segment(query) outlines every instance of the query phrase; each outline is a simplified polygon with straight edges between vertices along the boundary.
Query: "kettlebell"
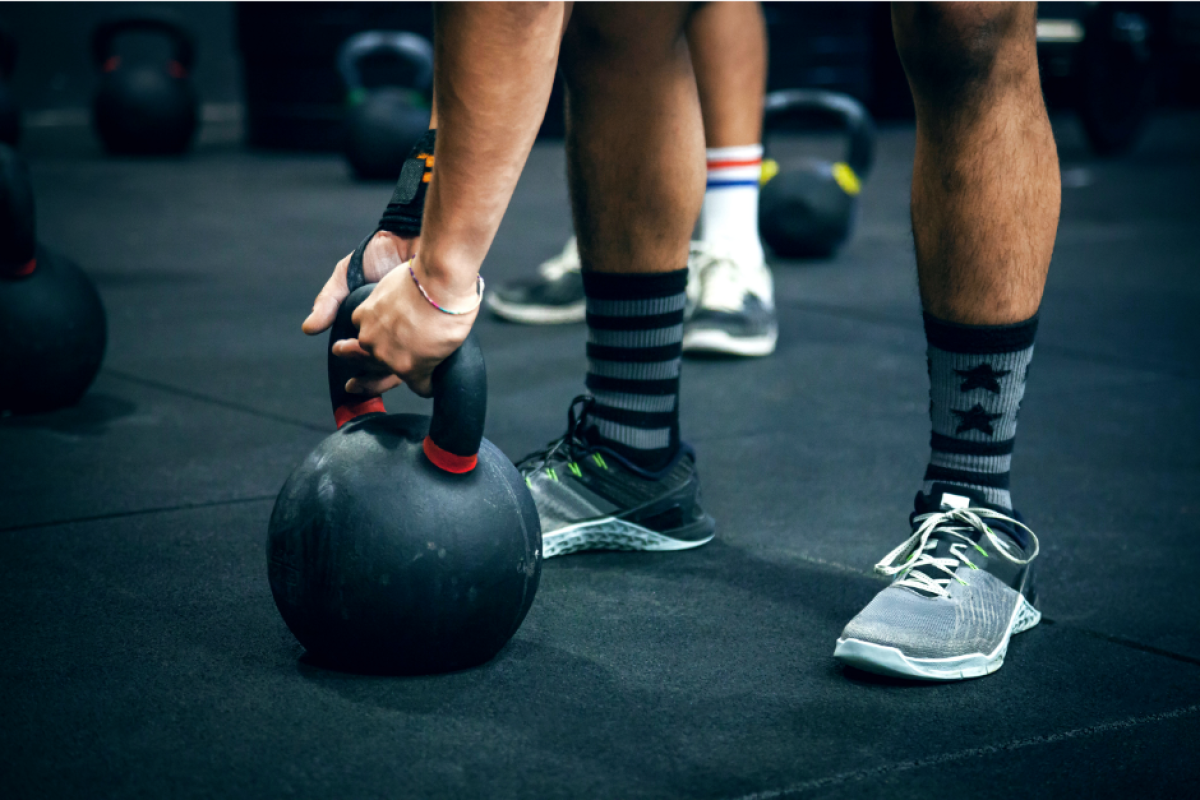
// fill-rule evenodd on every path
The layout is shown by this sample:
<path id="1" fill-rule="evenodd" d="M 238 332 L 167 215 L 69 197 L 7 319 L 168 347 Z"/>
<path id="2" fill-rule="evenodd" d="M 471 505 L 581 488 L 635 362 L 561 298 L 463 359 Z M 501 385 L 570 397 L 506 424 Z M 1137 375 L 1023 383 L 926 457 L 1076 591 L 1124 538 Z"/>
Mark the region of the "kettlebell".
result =
<path id="1" fill-rule="evenodd" d="M 189 76 L 194 63 L 195 49 L 191 36 L 182 26 L 167 18 L 143 16 L 110 20 L 97 25 L 92 38 L 93 59 L 102 72 L 99 88 L 93 102 L 93 120 L 95 129 L 107 151 L 112 154 L 143 155 L 180 154 L 188 148 L 196 132 L 198 119 L 198 99 Z M 172 48 L 168 64 L 128 64 L 115 49 L 118 36 L 132 32 L 150 33 L 167 37 Z"/>
<path id="2" fill-rule="evenodd" d="M 94 379 L 102 361 L 106 344 L 106 318 L 100 298 L 91 281 L 75 264 L 39 245 L 36 239 L 34 197 L 27 168 L 15 151 L 0 143 L 0 413 L 29 413 L 49 411 L 77 403 Z"/>
<path id="3" fill-rule="evenodd" d="M 873 163 L 875 142 L 875 125 L 863 105 L 850 96 L 829 91 L 792 89 L 772 92 L 764 100 L 764 145 L 769 143 L 769 134 L 787 120 L 818 118 L 824 122 L 832 121 L 844 131 L 847 139 L 847 151 L 844 161 L 832 162 L 810 158 L 781 167 L 772 159 L 764 161 L 764 178 L 759 205 L 759 229 L 762 239 L 779 257 L 792 258 L 831 256 L 849 238 L 857 214 L 858 196 Z"/>
<path id="4" fill-rule="evenodd" d="M 365 180 L 383 179 L 395 182 L 412 147 L 428 128 L 431 113 L 426 98 L 432 86 L 433 66 L 433 46 L 419 35 L 405 32 L 367 31 L 352 36 L 341 46 L 337 61 L 339 70 L 347 89 L 347 103 L 344 153 L 356 176 Z M 370 88 L 365 87 L 361 66 L 365 58 L 385 54 L 410 65 L 414 71 L 409 86 L 381 86 Z"/>
<path id="5" fill-rule="evenodd" d="M 541 572 L 541 533 L 538 513 L 524 480 L 506 456 L 482 436 L 486 407 L 486 372 L 481 350 L 473 334 L 433 372 L 433 415 L 386 414 L 381 399 L 349 395 L 344 388 L 354 369 L 328 352 L 329 391 L 338 428 L 295 469 L 279 493 L 270 520 L 267 548 L 269 583 L 280 614 L 300 643 L 321 661 L 337 668 L 375 673 L 412 674 L 440 673 L 479 665 L 493 658 L 516 632 L 533 602 Z M 352 292 L 341 305 L 328 344 L 358 335 L 350 316 L 375 286 L 363 286 L 362 253 L 369 238 L 353 254 L 347 275 Z"/>
<path id="6" fill-rule="evenodd" d="M 5 26 L 0 25 L 0 143 L 16 146 L 20 135 L 20 117 L 19 108 L 13 95 L 7 84 L 15 68 L 17 52 L 17 47 L 15 39 Z"/>

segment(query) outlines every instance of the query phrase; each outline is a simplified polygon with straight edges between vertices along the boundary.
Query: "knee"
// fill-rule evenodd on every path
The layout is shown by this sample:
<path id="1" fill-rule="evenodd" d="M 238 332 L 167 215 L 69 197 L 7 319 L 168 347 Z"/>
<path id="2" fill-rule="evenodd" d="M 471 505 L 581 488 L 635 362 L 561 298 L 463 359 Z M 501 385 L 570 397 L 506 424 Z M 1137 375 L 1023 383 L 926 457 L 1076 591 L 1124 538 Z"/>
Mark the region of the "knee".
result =
<path id="1" fill-rule="evenodd" d="M 589 4 L 577 3 L 563 41 L 561 57 L 564 78 L 569 87 L 592 83 L 596 80 L 625 80 L 627 75 L 653 71 L 665 64 L 688 58 L 684 33 L 686 15 L 676 3 L 632 3 L 615 6 L 605 3 Z"/>
<path id="2" fill-rule="evenodd" d="M 897 48 L 915 93 L 940 96 L 988 85 L 1028 70 L 1029 56 L 1036 66 L 1036 5 L 1032 3 L 939 2 L 935 3 L 896 3 L 893 7 L 893 26 Z"/>

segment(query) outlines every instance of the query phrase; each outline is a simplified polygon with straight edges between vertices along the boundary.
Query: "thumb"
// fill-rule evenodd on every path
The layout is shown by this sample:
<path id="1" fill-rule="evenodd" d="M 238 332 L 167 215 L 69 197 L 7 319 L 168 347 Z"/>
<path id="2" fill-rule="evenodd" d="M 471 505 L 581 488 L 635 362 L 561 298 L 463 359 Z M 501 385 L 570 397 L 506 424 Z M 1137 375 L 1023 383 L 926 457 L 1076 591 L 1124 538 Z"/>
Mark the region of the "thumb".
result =
<path id="1" fill-rule="evenodd" d="M 309 335 L 319 334 L 332 326 L 342 301 L 349 295 L 346 276 L 350 256 L 348 256 L 338 262 L 333 273 L 314 301 L 313 309 L 302 324 L 302 331 Z"/>

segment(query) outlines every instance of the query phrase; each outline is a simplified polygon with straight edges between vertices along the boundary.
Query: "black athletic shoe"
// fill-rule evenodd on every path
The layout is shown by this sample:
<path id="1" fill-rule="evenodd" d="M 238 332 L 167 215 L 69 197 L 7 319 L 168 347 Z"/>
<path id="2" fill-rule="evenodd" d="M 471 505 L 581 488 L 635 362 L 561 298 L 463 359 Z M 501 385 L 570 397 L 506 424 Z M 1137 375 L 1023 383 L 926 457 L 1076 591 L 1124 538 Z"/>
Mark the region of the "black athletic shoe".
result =
<path id="1" fill-rule="evenodd" d="M 695 548 L 708 542 L 714 537 L 715 522 L 699 505 L 700 491 L 693 450 L 684 444 L 670 464 L 656 473 L 645 472 L 610 450 L 590 445 L 582 435 L 583 421 L 592 398 L 585 396 L 575 398 L 569 411 L 567 434 L 517 463 L 531 492 L 541 519 L 544 558 L 590 549 L 617 550 L 668 551 Z"/>
<path id="2" fill-rule="evenodd" d="M 989 675 L 1003 665 L 1011 636 L 1036 626 L 1042 617 L 1037 609 L 1032 564 L 1038 553 L 1038 539 L 1016 514 L 987 504 L 979 493 L 960 486 L 935 483 L 929 496 L 918 492 L 915 510 L 911 517 L 912 535 L 875 566 L 878 573 L 896 576 L 846 627 L 837 642 L 834 657 L 859 669 L 891 676 L 932 681 L 948 681 Z"/>
<path id="3" fill-rule="evenodd" d="M 542 263 L 538 268 L 538 278 L 515 281 L 488 293 L 485 302 L 490 311 L 503 319 L 524 324 L 561 324 L 585 321 L 586 303 L 581 272 L 581 265 L 575 237 L 572 236 L 560 254 Z"/>

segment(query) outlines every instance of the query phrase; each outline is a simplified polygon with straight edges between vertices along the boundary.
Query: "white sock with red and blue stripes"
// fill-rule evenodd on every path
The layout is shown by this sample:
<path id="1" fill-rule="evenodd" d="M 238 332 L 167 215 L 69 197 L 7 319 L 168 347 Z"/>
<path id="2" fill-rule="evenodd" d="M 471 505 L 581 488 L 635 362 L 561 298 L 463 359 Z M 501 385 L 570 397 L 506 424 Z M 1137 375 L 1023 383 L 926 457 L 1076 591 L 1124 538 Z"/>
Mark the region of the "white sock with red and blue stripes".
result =
<path id="1" fill-rule="evenodd" d="M 765 257 L 758 233 L 758 202 L 763 149 L 760 144 L 707 149 L 707 185 L 701 216 L 701 236 L 704 241 L 727 252 L 740 262 L 762 264 Z"/>

